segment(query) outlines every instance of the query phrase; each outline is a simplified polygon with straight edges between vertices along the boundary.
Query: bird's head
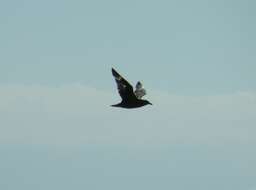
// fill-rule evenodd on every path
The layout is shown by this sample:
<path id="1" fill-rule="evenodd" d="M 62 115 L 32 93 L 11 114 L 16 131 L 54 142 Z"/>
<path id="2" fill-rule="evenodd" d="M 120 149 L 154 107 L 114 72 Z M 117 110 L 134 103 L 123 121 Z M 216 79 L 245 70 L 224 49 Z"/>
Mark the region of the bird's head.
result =
<path id="1" fill-rule="evenodd" d="M 154 105 L 152 103 L 147 100 L 143 100 L 143 104 L 146 105 Z"/>

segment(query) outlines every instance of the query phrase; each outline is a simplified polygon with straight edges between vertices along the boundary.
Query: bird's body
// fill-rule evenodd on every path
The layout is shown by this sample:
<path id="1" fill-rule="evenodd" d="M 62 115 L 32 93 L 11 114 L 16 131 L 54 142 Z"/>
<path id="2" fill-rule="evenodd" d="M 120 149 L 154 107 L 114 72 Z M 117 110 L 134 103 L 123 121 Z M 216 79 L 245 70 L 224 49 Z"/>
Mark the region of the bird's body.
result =
<path id="1" fill-rule="evenodd" d="M 137 99 L 138 100 L 128 101 L 123 101 L 117 104 L 111 106 L 116 107 L 129 108 L 127 109 L 132 108 L 136 108 L 144 106 L 148 104 L 149 104 L 147 100 L 143 100 Z"/>
<path id="2" fill-rule="evenodd" d="M 144 106 L 149 104 L 152 105 L 148 100 L 141 99 L 146 93 L 145 89 L 143 87 L 142 89 L 142 84 L 139 82 L 137 83 L 135 92 L 134 90 L 133 92 L 133 87 L 116 71 L 112 68 L 112 74 L 114 77 L 117 84 L 118 91 L 122 99 L 123 100 L 119 103 L 111 106 L 115 107 L 130 108 L 136 108 Z"/>

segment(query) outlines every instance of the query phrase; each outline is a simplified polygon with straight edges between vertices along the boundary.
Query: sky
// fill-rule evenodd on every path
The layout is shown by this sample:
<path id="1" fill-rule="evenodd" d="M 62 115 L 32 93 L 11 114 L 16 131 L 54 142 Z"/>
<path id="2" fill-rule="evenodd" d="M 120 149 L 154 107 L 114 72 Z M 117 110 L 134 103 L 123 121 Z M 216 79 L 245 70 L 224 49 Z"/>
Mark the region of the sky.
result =
<path id="1" fill-rule="evenodd" d="M 126 1 L 118 0 L 73 1 L 47 0 L 43 1 L 31 0 L 2 0 L 0 4 L 0 131 L 0 189 L 11 190 L 55 190 L 84 189 L 99 190 L 103 189 L 120 190 L 166 189 L 185 190 L 256 190 L 256 153 L 255 149 L 256 143 L 256 74 L 256 35 L 255 14 L 256 2 L 247 0 L 184 0 L 180 1 L 176 0 L 134 0 Z M 144 97 L 154 104 L 135 110 L 118 109 L 108 106 L 120 101 L 111 72 L 112 66 L 134 85 L 140 79 L 149 93 Z"/>

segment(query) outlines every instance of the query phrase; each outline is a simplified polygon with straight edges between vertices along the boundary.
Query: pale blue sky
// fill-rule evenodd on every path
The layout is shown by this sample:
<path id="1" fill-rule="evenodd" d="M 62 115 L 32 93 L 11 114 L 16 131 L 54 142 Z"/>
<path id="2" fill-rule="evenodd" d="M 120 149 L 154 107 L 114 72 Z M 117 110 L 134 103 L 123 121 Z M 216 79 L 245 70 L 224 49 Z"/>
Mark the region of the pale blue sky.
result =
<path id="1" fill-rule="evenodd" d="M 256 23 L 256 2 L 247 0 L 193 0 L 174 1 L 161 0 L 157 1 L 139 0 L 121 1 L 115 0 L 75 1 L 46 0 L 42 1 L 30 0 L 2 0 L 0 4 L 0 177 L 0 189 L 7 190 L 55 190 L 84 189 L 97 190 L 106 189 L 117 190 L 121 189 L 148 190 L 163 189 L 188 190 L 256 190 L 256 166 L 255 137 L 256 115 Z M 153 102 L 154 106 L 131 111 L 110 108 L 109 105 L 120 101 L 110 70 L 113 66 L 133 84 L 142 79 L 148 91 L 147 99 Z"/>
<path id="2" fill-rule="evenodd" d="M 255 2 L 251 1 L 226 0 L 208 1 L 203 0 L 189 1 L 111 1 L 27 1 L 1 1 L 1 42 L 0 46 L 1 52 L 0 64 L 1 62 L 0 83 L 28 83 L 59 84 L 75 82 L 85 83 L 100 88 L 109 87 L 109 72 L 110 66 L 115 66 L 123 72 L 133 78 L 137 78 L 142 71 L 144 79 L 154 88 L 188 94 L 193 93 L 203 93 L 207 94 L 233 92 L 239 90 L 248 90 L 255 89 L 255 72 L 256 68 L 255 61 L 256 27 L 254 23 L 255 17 Z M 101 76 L 101 80 L 94 76 Z"/>

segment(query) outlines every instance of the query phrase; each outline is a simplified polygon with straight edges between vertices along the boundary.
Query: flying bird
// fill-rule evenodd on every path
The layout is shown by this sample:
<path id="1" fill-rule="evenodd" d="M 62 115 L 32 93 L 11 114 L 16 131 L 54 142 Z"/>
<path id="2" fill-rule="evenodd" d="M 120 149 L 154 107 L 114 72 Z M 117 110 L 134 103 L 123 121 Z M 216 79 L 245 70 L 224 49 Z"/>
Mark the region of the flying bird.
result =
<path id="1" fill-rule="evenodd" d="M 146 96 L 146 91 L 143 87 L 141 82 L 138 81 L 135 87 L 136 88 L 134 92 L 132 85 L 123 78 L 116 70 L 112 68 L 112 75 L 114 76 L 117 86 L 118 91 L 120 96 L 121 96 L 122 100 L 120 103 L 111 106 L 113 106 L 113 107 L 132 108 L 136 108 L 141 107 L 147 105 L 153 105 L 147 100 L 142 99 L 142 98 L 145 94 Z"/>

